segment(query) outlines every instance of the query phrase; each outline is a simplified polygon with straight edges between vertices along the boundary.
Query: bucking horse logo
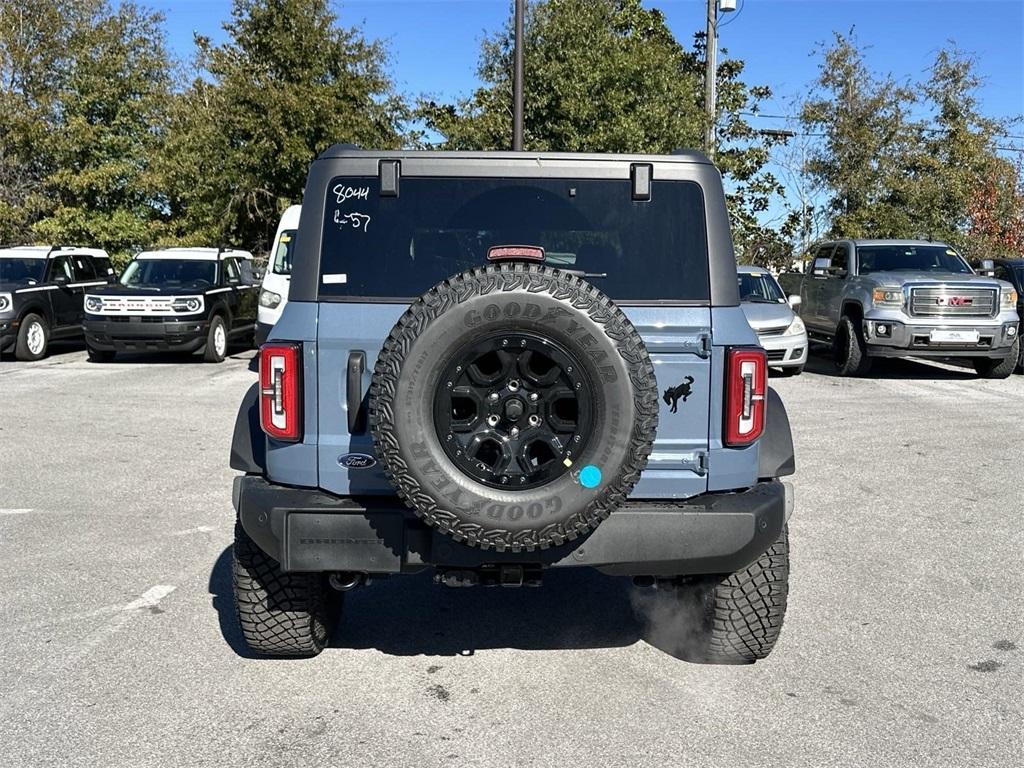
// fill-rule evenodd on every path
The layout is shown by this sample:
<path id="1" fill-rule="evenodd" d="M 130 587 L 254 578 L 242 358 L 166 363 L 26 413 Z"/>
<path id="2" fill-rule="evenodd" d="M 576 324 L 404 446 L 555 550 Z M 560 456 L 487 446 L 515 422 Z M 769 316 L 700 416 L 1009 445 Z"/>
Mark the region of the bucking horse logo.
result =
<path id="1" fill-rule="evenodd" d="M 680 399 L 685 402 L 692 392 L 691 386 L 695 380 L 692 376 L 686 376 L 684 382 L 677 386 L 666 389 L 663 395 L 663 399 L 665 403 L 671 406 L 670 413 L 676 413 L 678 409 L 678 403 Z"/>

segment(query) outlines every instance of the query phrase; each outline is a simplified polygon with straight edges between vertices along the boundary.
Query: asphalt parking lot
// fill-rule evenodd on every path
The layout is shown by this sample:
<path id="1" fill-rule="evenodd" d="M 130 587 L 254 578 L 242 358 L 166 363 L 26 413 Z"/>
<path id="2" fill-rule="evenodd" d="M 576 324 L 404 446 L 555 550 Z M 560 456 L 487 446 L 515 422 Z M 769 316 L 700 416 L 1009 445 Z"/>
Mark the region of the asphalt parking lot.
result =
<path id="1" fill-rule="evenodd" d="M 218 365 L 151 356 L 95 365 L 73 347 L 37 364 L 0 361 L 0 740 L 4 766 L 504 766 L 1009 766 L 1024 751 L 1024 592 L 1021 472 L 1024 377 L 988 382 L 956 368 L 895 360 L 866 381 L 835 378 L 820 361 L 797 379 L 772 379 L 788 406 L 797 441 L 796 510 L 791 525 L 793 568 L 789 614 L 775 654 L 752 668 L 710 667 L 679 661 L 658 648 L 658 631 L 628 582 L 588 572 L 552 575 L 541 590 L 447 590 L 420 576 L 381 581 L 351 594 L 331 648 L 311 661 L 264 661 L 247 658 L 233 620 L 229 568 L 233 518 L 228 448 L 237 401 L 254 377 L 247 352 Z"/>

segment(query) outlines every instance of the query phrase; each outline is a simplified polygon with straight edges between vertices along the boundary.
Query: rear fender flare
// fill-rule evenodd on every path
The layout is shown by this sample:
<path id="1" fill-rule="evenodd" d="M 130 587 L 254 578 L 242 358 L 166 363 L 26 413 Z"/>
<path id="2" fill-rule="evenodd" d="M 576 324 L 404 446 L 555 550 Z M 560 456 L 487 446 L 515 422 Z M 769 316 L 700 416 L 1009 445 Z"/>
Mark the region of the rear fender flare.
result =
<path id="1" fill-rule="evenodd" d="M 795 459 L 791 428 L 787 412 L 781 398 L 774 389 L 769 388 L 767 395 L 767 417 L 764 431 L 759 441 L 758 478 L 763 479 L 771 479 L 795 474 Z"/>
<path id="2" fill-rule="evenodd" d="M 230 454 L 230 468 L 250 474 L 266 475 L 266 440 L 260 424 L 259 404 L 258 400 L 259 384 L 255 382 L 247 391 L 240 405 L 236 418 Z"/>

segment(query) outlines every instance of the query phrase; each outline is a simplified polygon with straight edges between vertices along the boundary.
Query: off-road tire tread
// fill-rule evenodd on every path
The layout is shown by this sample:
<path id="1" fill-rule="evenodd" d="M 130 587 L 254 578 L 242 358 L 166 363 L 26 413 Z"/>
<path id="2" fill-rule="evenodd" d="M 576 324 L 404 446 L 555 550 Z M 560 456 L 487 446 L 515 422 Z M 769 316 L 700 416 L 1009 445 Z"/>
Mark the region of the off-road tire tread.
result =
<path id="1" fill-rule="evenodd" d="M 704 594 L 705 622 L 704 647 L 701 661 L 718 664 L 749 664 L 768 656 L 776 644 L 782 627 L 787 605 L 789 574 L 789 554 L 788 527 L 784 527 L 777 541 L 753 563 L 746 568 L 711 583 Z"/>
<path id="2" fill-rule="evenodd" d="M 1011 354 L 1002 359 L 978 358 L 973 361 L 975 369 L 980 377 L 991 379 L 1004 379 L 1010 376 L 1018 367 L 1021 355 L 1020 337 L 1014 339 Z"/>
<path id="3" fill-rule="evenodd" d="M 310 657 L 319 654 L 326 646 L 339 618 L 343 594 L 335 592 L 327 585 L 323 574 L 282 573 L 278 562 L 262 551 L 251 539 L 240 524 L 236 523 L 232 563 L 234 601 L 237 618 L 247 645 L 256 655 L 283 657 Z"/>
<path id="4" fill-rule="evenodd" d="M 838 354 L 840 345 L 845 344 L 844 357 L 840 360 L 837 353 L 835 362 L 838 371 L 842 376 L 859 377 L 867 375 L 871 369 L 872 361 L 867 354 L 863 337 L 855 321 L 847 315 L 843 315 L 840 320 L 840 326 L 837 331 L 834 343 Z"/>
<path id="5" fill-rule="evenodd" d="M 597 288 L 566 271 L 531 264 L 515 263 L 473 268 L 444 281 L 413 302 L 391 331 L 376 362 L 369 394 L 369 423 L 377 451 L 387 476 L 399 495 L 421 519 L 458 542 L 485 550 L 521 552 L 545 549 L 571 541 L 593 529 L 625 501 L 639 479 L 653 447 L 659 412 L 658 393 L 654 370 L 642 338 L 621 310 Z M 393 404 L 400 370 L 413 342 L 433 319 L 473 296 L 515 290 L 547 294 L 583 311 L 603 327 L 628 365 L 636 394 L 634 405 L 636 416 L 630 438 L 629 457 L 620 475 L 608 484 L 585 508 L 568 519 L 537 529 L 516 531 L 483 527 L 439 506 L 433 497 L 421 489 L 400 453 L 397 438 L 389 428 L 393 421 Z"/>

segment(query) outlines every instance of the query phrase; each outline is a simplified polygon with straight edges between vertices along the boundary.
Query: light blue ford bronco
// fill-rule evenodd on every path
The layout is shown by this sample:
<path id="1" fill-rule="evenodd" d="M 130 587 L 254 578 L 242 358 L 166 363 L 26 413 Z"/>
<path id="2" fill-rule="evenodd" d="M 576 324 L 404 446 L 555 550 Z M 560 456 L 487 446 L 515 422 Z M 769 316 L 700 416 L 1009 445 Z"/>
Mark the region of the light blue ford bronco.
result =
<path id="1" fill-rule="evenodd" d="M 235 510 L 234 587 L 239 624 L 252 652 L 268 656 L 312 656 L 328 645 L 346 591 L 385 577 L 431 569 L 438 585 L 539 586 L 549 568 L 586 567 L 662 590 L 692 613 L 682 656 L 707 663 L 751 663 L 766 656 L 777 642 L 786 606 L 789 566 L 787 522 L 792 506 L 791 488 L 779 479 L 794 472 L 792 439 L 785 408 L 767 382 L 766 357 L 739 306 L 736 268 L 720 174 L 702 154 L 686 151 L 667 156 L 500 153 L 373 152 L 338 144 L 311 165 L 298 230 L 288 306 L 259 352 L 259 378 L 240 406 L 232 447 Z"/>

